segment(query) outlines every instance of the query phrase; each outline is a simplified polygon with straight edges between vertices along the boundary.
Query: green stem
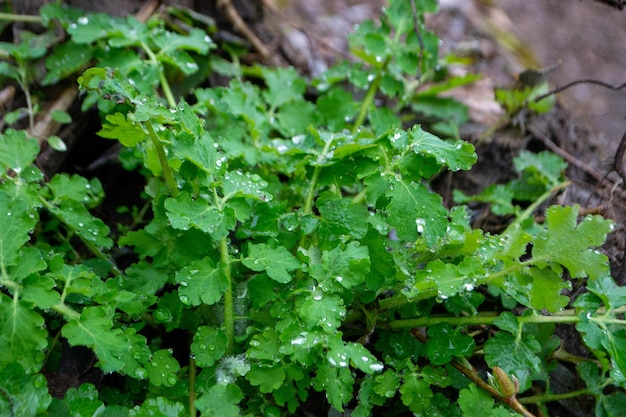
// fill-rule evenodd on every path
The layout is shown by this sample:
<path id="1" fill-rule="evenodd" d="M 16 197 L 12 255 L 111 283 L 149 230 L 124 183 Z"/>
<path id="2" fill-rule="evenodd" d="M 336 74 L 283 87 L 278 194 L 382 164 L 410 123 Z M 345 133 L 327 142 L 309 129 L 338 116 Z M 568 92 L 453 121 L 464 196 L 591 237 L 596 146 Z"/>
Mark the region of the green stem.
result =
<path id="1" fill-rule="evenodd" d="M 413 328 L 426 327 L 441 323 L 447 323 L 453 326 L 484 325 L 491 325 L 498 319 L 499 315 L 494 312 L 485 312 L 480 314 L 472 316 L 434 316 L 406 319 L 393 320 L 387 324 L 391 329 Z M 575 309 L 568 309 L 549 316 L 539 315 L 517 316 L 516 319 L 520 325 L 527 324 L 549 324 L 580 323 L 582 320 Z M 602 324 L 614 324 L 626 326 L 626 320 L 618 319 L 601 315 L 589 318 L 589 320 Z M 621 313 L 617 309 L 612 313 Z"/>
<path id="2" fill-rule="evenodd" d="M 426 327 L 441 323 L 447 323 L 453 326 L 484 325 L 491 325 L 500 316 L 495 313 L 480 313 L 482 314 L 471 316 L 434 316 L 409 319 L 404 319 L 394 320 L 388 323 L 389 327 L 393 329 L 410 328 Z M 575 323 L 580 322 L 580 318 L 576 315 L 556 316 L 533 316 L 518 316 L 517 319 L 520 324 L 533 323 L 537 324 L 546 323 Z"/>
<path id="3" fill-rule="evenodd" d="M 565 187 L 569 186 L 570 182 L 566 181 L 557 185 L 551 189 L 547 191 L 535 201 L 524 210 L 525 211 L 508 226 L 507 225 L 507 230 L 511 228 L 515 224 L 519 224 L 531 216 L 533 212 L 551 196 Z"/>
<path id="4" fill-rule="evenodd" d="M 160 83 L 169 106 L 172 108 L 176 107 L 176 102 L 166 77 L 165 76 L 164 71 L 159 71 L 159 75 Z"/>
<path id="5" fill-rule="evenodd" d="M 354 135 L 362 125 L 367 115 L 367 113 L 374 100 L 379 87 L 382 76 L 389 62 L 390 58 L 388 56 L 387 58 L 379 70 L 375 78 L 370 85 L 363 101 L 360 108 L 359 112 L 350 132 Z"/>
<path id="6" fill-rule="evenodd" d="M 164 70 L 157 57 L 151 49 L 146 44 L 142 42 L 141 45 L 142 48 L 146 53 L 151 63 L 156 66 L 159 74 L 159 78 L 162 89 L 169 106 L 174 107 L 176 106 L 176 102 L 173 95 L 168 81 L 164 74 Z"/>
<path id="7" fill-rule="evenodd" d="M 312 213 L 314 196 L 315 196 L 316 187 L 322 167 L 316 166 L 310 181 L 311 181 L 307 194 L 303 214 L 308 215 Z"/>
<path id="8" fill-rule="evenodd" d="M 40 16 L 34 15 L 22 15 L 10 13 L 0 13 L 0 21 L 24 22 L 29 23 L 41 23 L 42 20 Z"/>
<path id="9" fill-rule="evenodd" d="M 583 389 L 575 391 L 559 394 L 545 394 L 518 398 L 518 401 L 523 404 L 540 404 L 550 402 L 559 401 L 563 400 L 577 397 L 583 395 L 592 395 L 592 392 L 588 389 Z"/>
<path id="10" fill-rule="evenodd" d="M 227 339 L 227 347 L 226 354 L 228 355 L 232 354 L 234 347 L 234 314 L 233 291 L 230 257 L 228 251 L 228 242 L 226 237 L 222 237 L 220 244 L 221 260 L 224 269 L 223 271 L 228 283 L 227 289 L 224 295 L 224 326 Z"/>
<path id="11" fill-rule="evenodd" d="M 53 306 L 52 305 L 52 309 L 64 316 L 67 319 L 79 320 L 80 318 L 80 313 L 79 313 L 72 309 L 64 303 L 60 303 Z"/>
<path id="12" fill-rule="evenodd" d="M 170 193 L 174 198 L 178 193 L 178 187 L 173 175 L 172 171 L 168 163 L 164 148 L 160 142 L 153 127 L 151 122 L 147 121 L 145 124 L 154 147 L 157 153 L 166 183 L 170 191 Z"/>

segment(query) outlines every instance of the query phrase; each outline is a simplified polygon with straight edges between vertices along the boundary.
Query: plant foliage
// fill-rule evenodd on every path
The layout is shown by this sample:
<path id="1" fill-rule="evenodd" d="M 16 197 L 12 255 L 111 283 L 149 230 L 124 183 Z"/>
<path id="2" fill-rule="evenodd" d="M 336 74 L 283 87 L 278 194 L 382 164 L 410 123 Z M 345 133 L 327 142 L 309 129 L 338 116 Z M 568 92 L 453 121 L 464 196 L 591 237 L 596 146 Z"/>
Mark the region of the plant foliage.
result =
<path id="1" fill-rule="evenodd" d="M 416 20 L 409 0 L 392 0 L 379 21 L 360 24 L 350 39 L 356 61 L 340 63 L 316 80 L 307 80 L 291 68 L 243 67 L 208 54 L 217 47 L 208 33 L 198 28 L 175 34 L 159 18 L 142 23 L 50 4 L 41 10 L 42 22 L 51 29 L 59 24 L 69 37 L 47 55 L 45 84 L 77 73 L 85 110 L 96 105 L 103 121 L 99 135 L 124 145 L 124 165 L 138 169 L 146 178 L 145 197 L 151 213 L 135 227 L 115 233 L 93 211 L 104 198 L 100 181 L 61 173 L 47 180 L 34 163 L 40 148 L 23 130 L 6 129 L 0 137 L 0 220 L 0 414 L 9 416 L 64 415 L 140 416 L 293 415 L 320 392 L 330 408 L 356 416 L 370 416 L 383 407 L 396 413 L 450 416 L 507 416 L 526 412 L 523 402 L 541 406 L 552 398 L 551 374 L 565 355 L 554 329 L 557 322 L 574 325 L 592 356 L 578 359 L 576 371 L 587 387 L 580 393 L 595 396 L 597 415 L 615 415 L 615 404 L 625 402 L 626 358 L 623 314 L 626 292 L 611 279 L 607 257 L 598 250 L 613 224 L 599 216 L 580 216 L 578 207 L 550 206 L 540 222 L 533 215 L 538 206 L 565 185 L 563 161 L 551 154 L 523 153 L 515 160 L 519 178 L 507 184 L 493 185 L 476 197 L 455 193 L 457 205 L 449 209 L 430 184 L 441 172 L 469 170 L 477 159 L 472 145 L 455 137 L 456 126 L 467 118 L 462 107 L 436 94 L 473 79 L 441 79 L 436 36 L 424 28 L 423 13 L 436 11 L 436 1 L 417 2 Z M 44 375 L 53 371 L 62 343 L 91 349 L 103 376 L 101 390 L 88 383 L 71 389 L 61 398 L 51 398 Z M 41 51 L 21 44 L 8 50 L 14 62 L 0 65 L 0 75 L 27 85 L 31 80 L 16 69 L 44 56 L 51 43 L 42 42 Z M 470 201 L 491 202 L 494 213 L 513 218 L 498 235 L 471 227 Z M 235 76 L 224 87 L 194 87 L 191 96 L 179 98 L 170 86 L 177 78 L 201 80 L 209 70 Z M 136 260 L 122 269 L 113 255 L 118 246 L 131 250 Z M 430 130 L 407 119 L 407 112 L 430 115 Z M 567 295 L 573 283 L 587 287 L 572 303 Z M 489 370 L 488 379 L 477 372 L 478 367 Z M 445 102 L 442 113 L 428 113 Z M 25 37 L 28 45 L 40 38 Z"/>

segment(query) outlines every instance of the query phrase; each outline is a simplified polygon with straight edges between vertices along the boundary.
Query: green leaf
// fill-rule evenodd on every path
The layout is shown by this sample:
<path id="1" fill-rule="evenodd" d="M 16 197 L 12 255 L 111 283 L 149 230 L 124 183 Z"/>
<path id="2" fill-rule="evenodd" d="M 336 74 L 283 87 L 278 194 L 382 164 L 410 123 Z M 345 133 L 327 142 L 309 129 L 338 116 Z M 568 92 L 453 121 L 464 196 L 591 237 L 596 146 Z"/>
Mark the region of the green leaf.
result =
<path id="1" fill-rule="evenodd" d="M 186 132 L 177 136 L 173 143 L 173 148 L 176 155 L 181 158 L 186 159 L 205 172 L 209 175 L 213 175 L 221 164 L 214 140 L 208 132 L 203 132 L 201 136 L 195 136 Z"/>
<path id="2" fill-rule="evenodd" d="M 320 392 L 325 391 L 328 400 L 333 408 L 339 411 L 344 411 L 344 405 L 351 401 L 354 382 L 354 379 L 349 368 L 342 368 L 334 367 L 326 363 L 320 363 L 317 368 L 317 373 L 313 380 L 314 389 Z"/>
<path id="3" fill-rule="evenodd" d="M 395 372 L 391 370 L 386 370 L 383 374 L 375 377 L 376 384 L 374 390 L 377 394 L 387 398 L 392 398 L 396 395 L 397 391 L 400 386 L 400 375 Z"/>
<path id="4" fill-rule="evenodd" d="M 490 410 L 493 409 L 495 402 L 491 395 L 485 391 L 480 389 L 473 383 L 468 386 L 470 387 L 460 390 L 458 402 L 460 407 L 463 412 L 464 417 L 482 417 L 489 416 Z"/>
<path id="5" fill-rule="evenodd" d="M 19 174 L 27 167 L 33 163 L 40 149 L 37 141 L 33 138 L 27 135 L 25 131 L 19 130 L 8 129 L 2 134 L 0 134 L 0 165 L 10 169 Z"/>
<path id="6" fill-rule="evenodd" d="M 98 133 L 99 136 L 110 139 L 116 139 L 123 145 L 127 147 L 132 147 L 143 141 L 147 136 L 147 134 L 139 123 L 129 120 L 126 116 L 121 113 L 116 113 L 111 115 L 107 115 L 106 118 L 107 123 L 103 124 L 103 128 Z"/>
<path id="7" fill-rule="evenodd" d="M 117 30 L 116 26 L 123 26 L 121 19 L 117 19 L 103 13 L 90 13 L 90 14 L 79 17 L 76 22 L 69 25 L 67 32 L 72 36 L 72 40 L 78 44 L 90 44 L 96 41 L 110 36 L 115 34 Z"/>
<path id="8" fill-rule="evenodd" d="M 271 196 L 264 191 L 268 184 L 259 175 L 246 172 L 236 171 L 232 171 L 225 174 L 222 180 L 222 189 L 225 196 L 229 198 L 239 196 L 254 198 L 265 202 L 271 200 Z"/>
<path id="9" fill-rule="evenodd" d="M 164 205 L 167 211 L 166 214 L 173 228 L 187 230 L 192 227 L 199 229 L 208 234 L 215 240 L 219 240 L 227 235 L 236 225 L 236 220 L 233 209 L 227 208 L 221 210 L 215 206 L 210 205 L 209 202 L 201 198 L 195 199 L 187 192 L 181 192 L 174 198 L 169 198 L 165 201 Z"/>
<path id="10" fill-rule="evenodd" d="M 173 387 L 177 381 L 177 373 L 180 368 L 178 361 L 172 357 L 172 353 L 171 350 L 161 349 L 154 352 L 150 361 L 145 367 L 151 384 L 158 386 Z"/>
<path id="11" fill-rule="evenodd" d="M 35 372 L 41 369 L 45 355 L 44 351 L 48 344 L 47 339 L 47 333 L 44 328 L 45 322 L 41 315 L 29 306 L 17 300 L 15 295 L 12 300 L 3 293 L 0 297 L 0 331 L 0 344 L 3 348 L 0 357 L 0 368 L 12 363 L 17 363 L 29 373 Z"/>
<path id="12" fill-rule="evenodd" d="M 80 237 L 84 240 L 93 244 L 99 247 L 108 249 L 112 247 L 113 241 L 108 236 L 110 232 L 109 228 L 105 225 L 103 221 L 95 217 L 79 202 L 72 200 L 65 200 L 58 206 L 54 206 L 50 207 L 51 212 L 60 219 L 67 225 Z"/>
<path id="13" fill-rule="evenodd" d="M 591 248 L 601 246 L 604 242 L 608 233 L 612 231 L 612 222 L 599 216 L 586 216 L 579 224 L 577 221 L 579 206 L 567 207 L 551 206 L 546 213 L 546 220 L 547 226 L 535 239 L 532 252 L 534 264 L 544 267 L 551 264 L 557 263 L 566 267 L 573 278 L 583 278 L 587 276 L 593 279 L 606 275 L 609 269 L 608 258 L 603 254 Z"/>
<path id="14" fill-rule="evenodd" d="M 609 355 L 612 366 L 611 375 L 617 381 L 623 382 L 626 381 L 626 336 L 621 332 L 615 332 L 600 321 L 594 319 L 590 317 L 585 313 L 581 313 L 579 316 L 582 320 L 576 325 L 576 329 L 583 335 L 584 342 L 592 349 L 599 351 L 605 350 Z"/>
<path id="15" fill-rule="evenodd" d="M 228 280 L 225 275 L 221 266 L 216 266 L 212 260 L 208 257 L 201 260 L 197 260 L 186 266 L 176 274 L 176 280 L 180 285 L 178 292 L 181 300 L 185 304 L 196 306 L 202 303 L 213 305 L 221 299 L 228 287 Z"/>
<path id="16" fill-rule="evenodd" d="M 217 384 L 212 386 L 199 397 L 194 403 L 201 412 L 203 417 L 219 416 L 222 417 L 239 417 L 241 414 L 240 409 L 237 405 L 243 400 L 244 396 L 240 389 L 236 385 L 230 384 Z"/>
<path id="17" fill-rule="evenodd" d="M 86 67 L 93 56 L 93 47 L 85 45 L 79 45 L 69 40 L 58 45 L 52 53 L 46 59 L 45 63 L 47 71 L 42 83 L 45 85 L 52 85 Z M 71 122 L 71 118 L 67 114 L 60 120 L 54 119 L 61 123 L 67 123 Z"/>
<path id="18" fill-rule="evenodd" d="M 351 94 L 345 90 L 334 88 L 317 100 L 317 107 L 323 118 L 328 128 L 332 131 L 341 131 L 346 125 L 347 121 L 350 121 L 356 114 L 356 105 Z"/>
<path id="19" fill-rule="evenodd" d="M 470 355 L 474 348 L 474 342 L 473 338 L 460 332 L 460 329 L 455 330 L 447 322 L 433 325 L 428 328 L 428 334 L 429 338 L 426 344 L 426 354 L 433 365 L 443 365 L 450 362 L 453 357 L 465 357 Z"/>
<path id="20" fill-rule="evenodd" d="M 402 403 L 406 406 L 414 413 L 419 414 L 423 413 L 430 406 L 433 393 L 428 382 L 418 378 L 415 374 L 411 373 L 404 376 L 404 381 L 399 389 L 401 396 Z"/>
<path id="21" fill-rule="evenodd" d="M 67 339 L 71 346 L 79 345 L 86 346 L 93 349 L 100 362 L 101 369 L 105 372 L 111 372 L 119 370 L 124 367 L 124 361 L 123 359 L 129 350 L 127 338 L 123 334 L 121 330 L 113 327 L 112 319 L 102 307 L 86 307 L 78 318 L 70 318 L 67 324 L 63 325 L 62 333 Z"/>
<path id="22" fill-rule="evenodd" d="M 409 130 L 409 141 L 411 149 L 417 154 L 434 157 L 439 164 L 447 166 L 451 171 L 466 170 L 470 169 L 477 160 L 477 156 L 472 145 L 467 142 L 459 140 L 452 142 L 442 140 L 432 134 L 424 131 L 421 127 L 417 126 Z"/>
<path id="23" fill-rule="evenodd" d="M 371 263 L 367 246 L 361 246 L 358 242 L 352 241 L 344 247 L 338 246 L 331 250 L 322 252 L 322 263 L 325 273 L 324 281 L 336 282 L 345 288 L 349 289 L 362 283 L 370 271 Z"/>
<path id="24" fill-rule="evenodd" d="M 305 91 L 306 85 L 304 81 L 298 74 L 294 68 L 279 68 L 271 69 L 264 66 L 262 73 L 268 88 L 267 90 L 263 91 L 263 96 L 267 102 L 271 107 L 276 108 L 288 103 L 302 100 L 302 95 Z"/>
<path id="25" fill-rule="evenodd" d="M 376 382 L 373 376 L 367 375 L 361 384 L 358 395 L 358 403 L 351 415 L 353 417 L 371 417 L 374 406 L 382 406 L 387 398 L 375 392 Z"/>
<path id="26" fill-rule="evenodd" d="M 180 403 L 161 397 L 154 398 L 149 398 L 140 406 L 136 406 L 129 410 L 128 417 L 152 417 L 156 416 L 161 417 L 181 417 L 185 415 L 185 407 Z"/>
<path id="27" fill-rule="evenodd" d="M 274 391 L 281 387 L 285 381 L 286 375 L 285 369 L 282 364 L 274 365 L 254 364 L 246 375 L 246 379 L 254 386 L 258 386 L 261 393 L 269 393 Z"/>
<path id="28" fill-rule="evenodd" d="M 266 271 L 268 276 L 279 283 L 287 283 L 292 280 L 292 276 L 289 272 L 300 268 L 301 264 L 284 246 L 280 246 L 276 240 L 271 240 L 267 243 L 254 244 L 250 243 L 248 246 L 248 256 L 242 259 L 242 263 L 247 267 L 254 271 Z"/>
<path id="29" fill-rule="evenodd" d="M 52 278 L 33 274 L 23 280 L 23 286 L 22 299 L 27 302 L 32 303 L 41 309 L 48 309 L 60 302 L 60 295 L 56 290 L 55 292 L 56 283 Z"/>
<path id="30" fill-rule="evenodd" d="M 193 341 L 190 347 L 191 352 L 195 357 L 196 364 L 200 367 L 211 367 L 225 354 L 228 342 L 226 336 L 221 330 L 206 326 L 200 326 L 196 331 L 193 337 Z"/>
<path id="31" fill-rule="evenodd" d="M 272 361 L 279 357 L 280 341 L 280 336 L 276 330 L 272 328 L 266 328 L 262 333 L 254 336 L 250 342 L 250 347 L 248 350 L 248 356 L 252 359 Z"/>
<path id="32" fill-rule="evenodd" d="M 524 150 L 513 160 L 516 171 L 521 172 L 528 170 L 532 170 L 538 174 L 548 178 L 548 183 L 553 186 L 561 182 L 563 177 L 564 172 L 567 167 L 567 163 L 559 156 L 551 152 L 543 151 L 545 152 L 534 153 Z"/>
<path id="33" fill-rule="evenodd" d="M 93 416 L 101 416 L 105 409 L 105 406 L 103 402 L 98 399 L 98 392 L 93 384 L 83 384 L 77 388 L 72 387 L 66 392 L 64 401 L 67 405 L 72 416 L 82 417 Z"/>
<path id="34" fill-rule="evenodd" d="M 57 174 L 49 181 L 48 186 L 54 195 L 54 199 L 63 199 L 65 198 L 86 204 L 92 203 L 96 201 L 96 196 L 94 195 L 94 191 L 102 188 L 98 180 L 96 179 L 90 181 L 85 178 L 78 175 Z"/>
<path id="35" fill-rule="evenodd" d="M 386 194 L 392 200 L 387 207 L 389 224 L 396 229 L 397 236 L 404 241 L 413 241 L 422 236 L 429 246 L 434 245 L 438 239 L 445 234 L 448 223 L 447 217 L 448 213 L 442 202 L 442 197 L 430 191 L 423 184 L 393 179 Z"/>
<path id="36" fill-rule="evenodd" d="M 346 313 L 346 310 L 343 304 L 343 300 L 337 295 L 333 294 L 324 294 L 318 289 L 312 295 L 307 297 L 299 310 L 299 314 L 309 328 L 320 326 L 325 332 L 330 333 L 336 331 Z"/>
<path id="37" fill-rule="evenodd" d="M 588 282 L 588 290 L 600 298 L 609 310 L 613 310 L 626 305 L 626 287 L 617 285 L 614 280 L 614 279 L 609 276 L 605 276 Z"/>
<path id="38" fill-rule="evenodd" d="M 5 416 L 36 417 L 35 416 L 44 415 L 52 399 L 49 394 L 45 377 L 41 374 L 30 375 L 17 363 L 5 362 L 0 368 L 0 415 Z M 33 352 L 30 350 L 21 352 Z"/>
<path id="39" fill-rule="evenodd" d="M 565 281 L 555 272 L 549 269 L 544 269 L 532 268 L 527 271 L 533 280 L 529 295 L 531 304 L 533 308 L 539 311 L 546 310 L 553 313 L 557 312 L 568 305 L 569 301 L 569 297 L 562 294 L 563 290 L 571 288 L 570 282 Z"/>
<path id="40" fill-rule="evenodd" d="M 55 135 L 54 135 L 47 137 L 47 142 L 49 146 L 53 149 L 58 152 L 66 152 L 67 150 L 67 146 L 63 140 L 59 137 Z"/>
<path id="41" fill-rule="evenodd" d="M 485 359 L 490 367 L 499 367 L 509 374 L 513 374 L 518 378 L 520 385 L 520 393 L 529 388 L 531 382 L 530 377 L 541 372 L 541 360 L 537 355 L 541 350 L 540 344 L 530 335 L 518 340 L 507 333 L 503 332 L 498 332 L 484 344 Z"/>
<path id="42" fill-rule="evenodd" d="M 320 204 L 319 199 L 317 204 L 320 215 L 319 237 L 324 242 L 322 246 L 332 247 L 349 236 L 356 239 L 360 239 L 364 237 L 368 229 L 367 221 L 369 216 L 367 209 L 364 205 L 352 203 L 350 199 L 335 199 Z"/>
<path id="43" fill-rule="evenodd" d="M 13 265 L 17 262 L 20 249 L 30 238 L 29 233 L 35 226 L 37 219 L 31 211 L 25 201 L 20 199 L 13 199 L 5 193 L 0 190 L 0 266 L 6 270 L 9 266 Z"/>

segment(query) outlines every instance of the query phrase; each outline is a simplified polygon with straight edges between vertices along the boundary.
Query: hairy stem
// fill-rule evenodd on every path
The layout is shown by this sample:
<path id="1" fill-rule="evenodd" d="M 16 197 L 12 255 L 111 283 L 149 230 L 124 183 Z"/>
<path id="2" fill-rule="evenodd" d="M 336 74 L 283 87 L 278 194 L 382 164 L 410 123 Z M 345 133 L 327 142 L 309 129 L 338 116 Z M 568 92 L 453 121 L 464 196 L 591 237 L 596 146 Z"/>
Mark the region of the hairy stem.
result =
<path id="1" fill-rule="evenodd" d="M 165 151 L 156 134 L 151 122 L 147 121 L 145 124 L 154 147 L 155 147 L 163 173 L 165 180 L 171 195 L 174 197 L 178 194 L 178 187 L 173 175 L 172 171 L 167 161 L 167 158 L 165 154 Z"/>
<path id="2" fill-rule="evenodd" d="M 227 355 L 232 354 L 234 346 L 234 313 L 233 292 L 233 288 L 230 257 L 228 251 L 228 242 L 226 237 L 223 237 L 220 242 L 221 261 L 223 266 L 223 271 L 228 283 L 227 289 L 224 295 L 224 326 L 227 339 L 227 348 L 226 353 Z"/>

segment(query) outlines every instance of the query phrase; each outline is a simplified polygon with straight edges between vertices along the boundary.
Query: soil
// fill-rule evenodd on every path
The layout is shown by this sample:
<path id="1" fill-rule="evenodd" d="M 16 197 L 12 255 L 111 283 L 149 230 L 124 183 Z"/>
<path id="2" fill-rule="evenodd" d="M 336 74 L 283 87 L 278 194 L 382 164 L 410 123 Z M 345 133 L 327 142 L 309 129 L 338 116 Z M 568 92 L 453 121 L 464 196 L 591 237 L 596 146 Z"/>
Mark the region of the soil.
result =
<path id="1" fill-rule="evenodd" d="M 496 181 L 503 181 L 513 176 L 512 159 L 522 148 L 537 151 L 549 149 L 565 156 L 570 165 L 567 175 L 573 184 L 550 203 L 579 204 L 584 211 L 601 213 L 615 221 L 617 230 L 610 236 L 604 249 L 609 256 L 614 277 L 622 285 L 626 284 L 626 273 L 624 259 L 626 236 L 625 221 L 626 199 L 623 163 L 617 149 L 626 128 L 626 88 L 616 92 L 594 85 L 578 85 L 558 95 L 559 104 L 554 111 L 540 116 L 527 114 L 519 125 L 505 127 L 485 136 L 484 132 L 503 115 L 493 96 L 494 86 L 512 86 L 522 69 L 560 64 L 548 77 L 553 87 L 578 79 L 591 78 L 614 84 L 626 82 L 626 11 L 622 12 L 596 1 L 552 0 L 521 1 L 517 0 L 440 0 L 441 13 L 428 18 L 427 25 L 441 37 L 441 53 L 461 53 L 474 58 L 471 67 L 451 67 L 451 71 L 473 71 L 484 75 L 481 81 L 453 92 L 454 96 L 468 105 L 472 119 L 462 132 L 464 138 L 474 143 L 479 154 L 479 162 L 471 172 L 451 174 L 438 184 L 438 190 L 449 199 L 451 187 L 461 188 L 467 193 L 477 192 Z M 376 16 L 385 1 L 345 0 L 266 0 L 265 21 L 253 26 L 259 36 L 284 63 L 291 63 L 314 75 L 319 74 L 334 61 L 347 56 L 346 36 L 359 21 Z M 73 125 L 76 131 L 61 133 L 68 142 L 76 144 L 66 161 L 50 161 L 53 170 L 63 167 L 81 171 L 108 150 L 80 143 L 81 132 L 98 130 L 96 126 L 84 126 L 89 121 L 84 118 L 81 124 Z M 146 2 L 137 0 L 118 0 L 106 2 L 75 0 L 68 3 L 117 15 L 133 14 Z M 106 173 L 106 194 L 116 196 L 137 195 L 137 188 L 130 191 L 126 187 L 129 181 L 115 179 L 122 173 L 119 169 Z M 34 13 L 44 0 L 30 0 L 13 3 L 21 13 Z M 169 1 L 209 13 L 206 2 L 199 0 Z M 580 405 L 562 404 L 561 415 L 586 416 Z M 259 8 L 238 8 L 248 20 L 259 20 Z M 249 2 L 233 1 L 237 7 Z M 227 26 L 228 22 L 218 16 L 220 23 Z M 104 212 L 114 216 L 115 210 Z"/>

